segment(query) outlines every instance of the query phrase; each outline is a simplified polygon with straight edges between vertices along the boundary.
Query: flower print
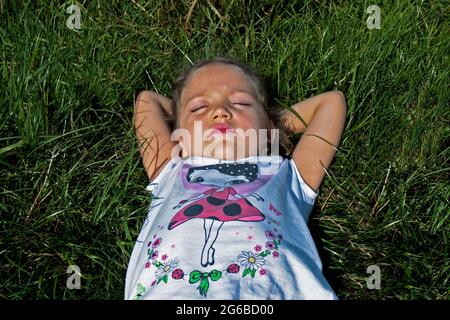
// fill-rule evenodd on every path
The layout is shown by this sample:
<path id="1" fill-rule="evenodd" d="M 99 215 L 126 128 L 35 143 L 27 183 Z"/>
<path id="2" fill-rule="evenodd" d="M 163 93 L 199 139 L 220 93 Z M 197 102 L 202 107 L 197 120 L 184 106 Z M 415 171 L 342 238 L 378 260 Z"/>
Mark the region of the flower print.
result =
<path id="1" fill-rule="evenodd" d="M 157 280 L 156 279 L 152 281 L 151 286 L 154 286 L 155 285 Z"/>
<path id="2" fill-rule="evenodd" d="M 269 206 L 269 210 L 274 211 L 277 216 L 280 216 L 281 214 L 281 212 L 276 209 L 271 203 Z"/>
<path id="3" fill-rule="evenodd" d="M 266 274 L 266 270 L 263 268 L 262 267 L 259 271 L 259 274 L 262 276 Z"/>
<path id="4" fill-rule="evenodd" d="M 168 278 L 168 274 L 174 270 L 178 265 L 179 262 L 178 259 L 173 259 L 166 263 L 159 263 L 158 269 L 156 270 L 155 274 L 158 279 L 158 284 L 161 280 L 167 283 Z"/>
<path id="5" fill-rule="evenodd" d="M 158 238 L 153 242 L 152 247 L 152 248 L 156 248 L 161 244 L 162 240 L 162 238 L 158 237 L 160 238 Z"/>
<path id="6" fill-rule="evenodd" d="M 151 263 L 150 262 L 146 262 L 145 267 L 147 269 L 151 267 Z"/>
<path id="7" fill-rule="evenodd" d="M 277 251 L 273 251 L 272 256 L 273 254 L 274 259 L 275 258 L 279 257 L 279 252 Z"/>
<path id="8" fill-rule="evenodd" d="M 162 255 L 161 259 L 164 261 L 167 260 L 168 257 L 167 254 L 163 254 L 165 255 Z"/>
<path id="9" fill-rule="evenodd" d="M 256 252 L 260 252 L 262 250 L 262 246 L 260 245 L 256 245 L 254 248 Z"/>
<path id="10" fill-rule="evenodd" d="M 275 235 L 272 231 L 268 230 L 265 232 L 265 233 L 268 238 L 271 239 L 275 239 Z"/>
<path id="11" fill-rule="evenodd" d="M 253 240 L 253 236 L 252 235 L 248 235 L 247 240 Z"/>
<path id="12" fill-rule="evenodd" d="M 254 253 L 249 251 L 246 252 L 244 251 L 241 252 L 243 253 L 238 256 L 238 260 L 242 266 L 243 266 L 247 269 L 256 270 L 263 266 L 265 263 L 265 259 Z"/>
<path id="13" fill-rule="evenodd" d="M 158 258 L 158 251 L 153 251 L 155 252 L 152 252 L 151 256 L 151 260 L 154 260 Z"/>
<path id="14" fill-rule="evenodd" d="M 271 241 L 267 241 L 269 242 L 266 242 L 266 248 L 269 248 L 267 249 L 271 250 L 275 248 L 275 244 Z"/>

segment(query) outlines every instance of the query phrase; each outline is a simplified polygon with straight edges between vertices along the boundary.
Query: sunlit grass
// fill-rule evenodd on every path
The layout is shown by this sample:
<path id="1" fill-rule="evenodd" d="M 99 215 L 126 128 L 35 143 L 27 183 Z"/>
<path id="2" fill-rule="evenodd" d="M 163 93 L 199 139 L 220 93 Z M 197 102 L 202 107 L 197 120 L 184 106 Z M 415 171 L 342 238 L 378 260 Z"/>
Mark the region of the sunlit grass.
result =
<path id="1" fill-rule="evenodd" d="M 348 112 L 342 143 L 321 187 L 310 222 L 310 226 L 324 265 L 325 274 L 340 299 L 449 299 L 449 169 L 448 18 L 443 1 L 417 2 L 399 1 L 284 1 L 229 1 L 225 5 L 199 1 L 192 9 L 187 1 L 98 1 L 79 2 L 82 29 L 77 32 L 66 27 L 68 3 L 60 1 L 38 2 L 13 1 L 3 2 L 0 23 L 0 113 L 0 246 L 0 296 L 7 299 L 122 299 L 128 260 L 151 198 L 144 190 L 148 182 L 139 154 L 132 121 L 134 98 L 140 90 L 149 89 L 170 96 L 173 80 L 189 62 L 222 54 L 239 58 L 255 65 L 266 77 L 275 101 L 286 106 L 328 90 L 340 90 L 347 96 Z M 381 29 L 368 30 L 366 9 L 372 3 L 381 7 Z M 80 291 L 66 288 L 68 265 L 79 265 L 82 275 Z M 381 290 L 368 290 L 366 268 L 377 264 L 381 271 Z"/>

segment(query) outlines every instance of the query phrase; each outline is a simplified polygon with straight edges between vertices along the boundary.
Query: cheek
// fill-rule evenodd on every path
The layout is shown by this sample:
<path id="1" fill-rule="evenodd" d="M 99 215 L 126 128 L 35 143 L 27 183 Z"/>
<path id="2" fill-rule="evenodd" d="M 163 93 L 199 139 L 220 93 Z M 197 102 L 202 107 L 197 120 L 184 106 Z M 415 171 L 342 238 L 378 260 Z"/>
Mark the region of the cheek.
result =
<path id="1" fill-rule="evenodd" d="M 240 117 L 239 121 L 242 127 L 251 128 L 255 128 L 259 129 L 261 128 L 265 128 L 265 118 L 259 114 L 253 113 Z"/>

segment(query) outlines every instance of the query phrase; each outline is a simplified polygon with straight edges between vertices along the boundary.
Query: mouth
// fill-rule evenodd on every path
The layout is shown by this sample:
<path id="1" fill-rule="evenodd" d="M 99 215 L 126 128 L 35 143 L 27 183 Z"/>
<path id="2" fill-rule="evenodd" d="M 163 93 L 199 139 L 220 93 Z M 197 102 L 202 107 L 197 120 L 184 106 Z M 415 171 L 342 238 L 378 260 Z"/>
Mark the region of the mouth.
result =
<path id="1" fill-rule="evenodd" d="M 211 136 L 217 134 L 226 134 L 227 132 L 232 133 L 234 133 L 234 128 L 231 127 L 231 126 L 224 124 L 219 124 L 211 127 L 211 129 L 215 129 L 216 130 L 212 130 L 212 132 L 207 136 Z"/>

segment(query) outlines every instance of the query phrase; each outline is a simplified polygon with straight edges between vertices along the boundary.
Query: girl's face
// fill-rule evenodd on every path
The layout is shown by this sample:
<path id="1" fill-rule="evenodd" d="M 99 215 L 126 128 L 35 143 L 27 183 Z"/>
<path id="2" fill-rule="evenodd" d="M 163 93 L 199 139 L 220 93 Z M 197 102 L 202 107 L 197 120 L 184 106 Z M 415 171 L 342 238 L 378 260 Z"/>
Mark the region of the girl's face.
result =
<path id="1" fill-rule="evenodd" d="M 240 68 L 233 66 L 218 63 L 204 66 L 193 73 L 186 83 L 181 96 L 178 114 L 179 120 L 179 127 L 188 131 L 190 135 L 179 137 L 179 142 L 183 150 L 183 157 L 192 156 L 202 156 L 230 160 L 235 160 L 240 158 L 258 155 L 258 150 L 264 150 L 268 142 L 267 138 L 268 134 L 260 129 L 267 129 L 272 126 L 263 107 L 258 100 L 255 89 Z M 221 133 L 219 129 L 229 128 L 227 132 Z M 218 130 L 214 130 L 215 126 Z"/>

